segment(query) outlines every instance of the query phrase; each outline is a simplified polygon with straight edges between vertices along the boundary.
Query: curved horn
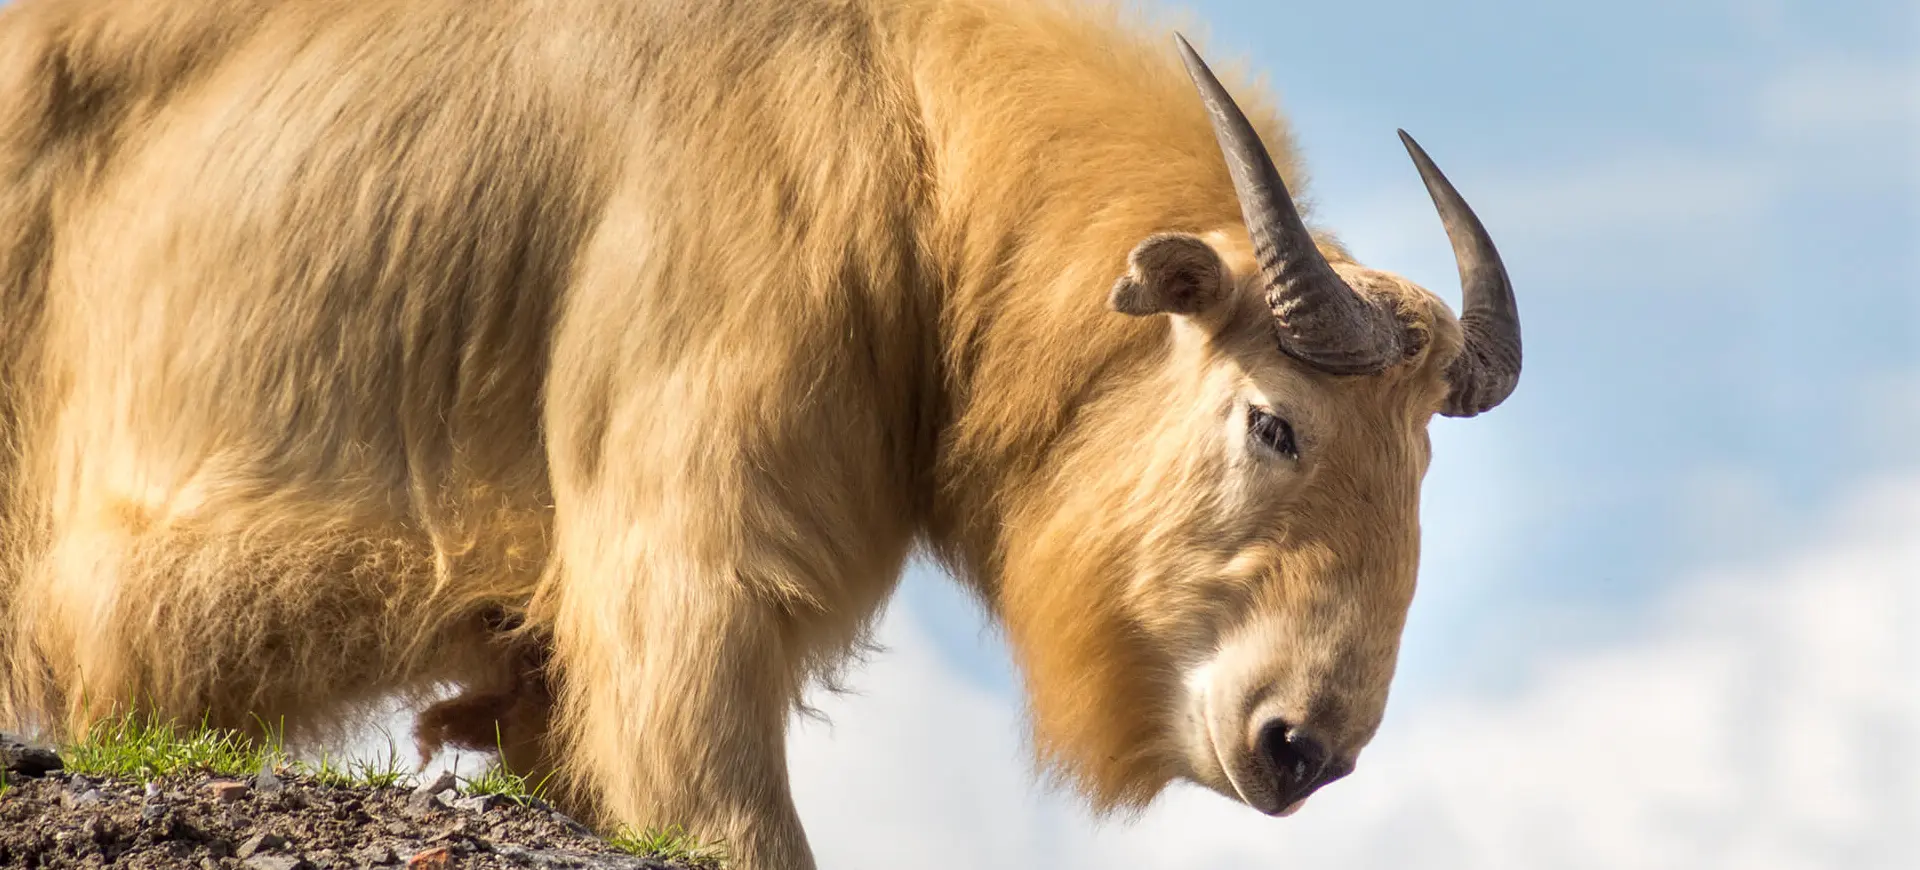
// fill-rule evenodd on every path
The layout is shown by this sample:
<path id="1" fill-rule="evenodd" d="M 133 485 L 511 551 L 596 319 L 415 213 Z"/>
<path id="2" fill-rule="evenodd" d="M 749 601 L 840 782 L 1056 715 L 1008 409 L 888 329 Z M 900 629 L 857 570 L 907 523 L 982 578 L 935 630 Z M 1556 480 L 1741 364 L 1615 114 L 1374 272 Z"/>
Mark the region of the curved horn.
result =
<path id="1" fill-rule="evenodd" d="M 1419 145 L 1403 129 L 1398 133 L 1410 154 L 1435 205 L 1454 250 L 1463 292 L 1461 320 L 1465 347 L 1447 372 L 1451 389 L 1443 414 L 1454 417 L 1471 417 L 1497 406 L 1516 388 L 1522 359 L 1520 322 L 1510 280 L 1490 236 L 1474 212 Z"/>
<path id="2" fill-rule="evenodd" d="M 1277 322 L 1282 350 L 1307 364 L 1332 374 L 1367 374 L 1379 372 L 1402 358 L 1401 326 L 1396 316 L 1359 295 L 1340 278 L 1319 252 L 1265 146 L 1246 116 L 1185 38 L 1175 34 L 1183 60 L 1208 109 L 1216 137 L 1223 152 L 1267 288 L 1267 300 Z"/>

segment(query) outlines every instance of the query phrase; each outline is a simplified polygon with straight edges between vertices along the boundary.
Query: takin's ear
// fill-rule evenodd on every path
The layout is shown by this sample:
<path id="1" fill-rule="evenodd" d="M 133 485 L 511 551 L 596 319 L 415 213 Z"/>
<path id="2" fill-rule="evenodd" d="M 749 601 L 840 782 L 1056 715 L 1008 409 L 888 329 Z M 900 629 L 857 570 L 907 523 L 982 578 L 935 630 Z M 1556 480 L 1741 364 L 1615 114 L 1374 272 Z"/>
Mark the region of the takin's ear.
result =
<path id="1" fill-rule="evenodd" d="M 1200 238 L 1185 234 L 1163 233 L 1149 236 L 1129 254 L 1129 272 L 1117 281 L 1110 292 L 1109 307 L 1116 312 L 1133 316 L 1146 316 L 1160 314 L 1195 315 L 1210 310 L 1226 299 L 1231 278 L 1223 260 L 1213 248 Z"/>

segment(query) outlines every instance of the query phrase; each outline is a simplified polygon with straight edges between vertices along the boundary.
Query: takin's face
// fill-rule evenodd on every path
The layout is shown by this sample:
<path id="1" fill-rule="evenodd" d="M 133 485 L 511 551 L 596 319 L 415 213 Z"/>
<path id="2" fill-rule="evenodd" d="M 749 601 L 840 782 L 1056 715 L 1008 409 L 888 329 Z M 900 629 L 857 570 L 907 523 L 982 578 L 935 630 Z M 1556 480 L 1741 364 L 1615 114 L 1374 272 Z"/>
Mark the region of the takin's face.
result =
<path id="1" fill-rule="evenodd" d="M 1346 263 L 1331 264 L 1349 286 L 1401 315 L 1412 351 L 1382 373 L 1360 376 L 1328 375 L 1279 351 L 1264 286 L 1250 252 L 1232 250 L 1222 238 L 1173 237 L 1151 239 L 1137 250 L 1115 306 L 1135 314 L 1146 300 L 1197 291 L 1212 301 L 1191 310 L 1146 304 L 1169 321 L 1164 369 L 1148 379 L 1177 384 L 1182 400 L 1144 423 L 1161 458 L 1147 497 L 1158 504 L 1137 517 L 1141 542 L 1124 596 L 1129 617 L 1177 675 L 1163 704 L 1179 774 L 1266 813 L 1288 815 L 1317 788 L 1348 773 L 1381 722 L 1405 619 L 1414 593 L 1420 546 L 1419 495 L 1430 457 L 1428 425 L 1448 395 L 1444 366 L 1460 348 L 1458 322 L 1436 297 L 1397 276 Z"/>
<path id="2" fill-rule="evenodd" d="M 1327 375 L 1279 350 L 1262 280 L 1245 245 L 1213 234 L 1156 236 L 1135 249 L 1129 274 L 1114 287 L 1112 308 L 1164 324 L 1160 348 L 1135 370 L 1115 375 L 1125 383 L 1085 409 L 1049 464 L 1050 486 L 1017 529 L 1001 606 L 1028 679 L 1036 736 L 1046 755 L 1102 805 L 1139 805 L 1172 778 L 1194 781 L 1269 814 L 1286 814 L 1315 789 L 1349 772 L 1382 719 L 1403 624 L 1413 596 L 1419 549 L 1418 498 L 1429 459 L 1428 423 L 1447 398 L 1446 363 L 1460 349 L 1460 326 L 1437 298 L 1396 276 L 1343 263 L 1334 266 L 1351 286 L 1405 313 L 1418 349 L 1381 373 L 1361 376 Z"/>
<path id="3" fill-rule="evenodd" d="M 1417 145 L 1405 139 L 1453 243 L 1463 279 L 1464 313 L 1457 319 L 1436 296 L 1404 279 L 1323 254 L 1294 209 L 1290 195 L 1252 128 L 1183 40 L 1181 46 L 1214 120 L 1246 221 L 1247 235 L 1155 235 L 1137 245 L 1108 302 L 1116 313 L 1163 322 L 1162 345 L 1112 372 L 1100 397 L 1086 401 L 1049 455 L 1036 496 L 1011 517 L 1000 605 L 1027 679 L 1040 754 L 1102 806 L 1141 805 L 1172 779 L 1192 780 L 1268 814 L 1288 815 L 1319 787 L 1350 773 L 1381 722 L 1418 568 L 1420 487 L 1431 456 L 1427 428 L 1435 413 L 1471 417 L 1500 403 L 1518 382 L 1520 327 L 1507 276 L 1481 223 Z"/>

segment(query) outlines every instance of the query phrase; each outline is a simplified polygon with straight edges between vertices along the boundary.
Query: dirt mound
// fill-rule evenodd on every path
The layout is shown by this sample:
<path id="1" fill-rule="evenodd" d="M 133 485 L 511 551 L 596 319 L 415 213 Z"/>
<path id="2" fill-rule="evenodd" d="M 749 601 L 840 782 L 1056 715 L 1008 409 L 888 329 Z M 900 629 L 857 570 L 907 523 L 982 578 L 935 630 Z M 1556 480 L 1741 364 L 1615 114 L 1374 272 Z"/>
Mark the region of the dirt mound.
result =
<path id="1" fill-rule="evenodd" d="M 6 788 L 0 792 L 0 868 L 188 868 L 250 870 L 344 870 L 362 868 L 430 870 L 488 870 L 492 868 L 542 868 L 548 870 L 682 870 L 678 865 L 627 855 L 537 799 L 510 799 L 495 795 L 460 796 L 450 775 L 418 789 L 333 786 L 308 777 L 267 773 L 245 780 L 181 772 L 146 782 L 84 776 L 48 768 L 44 754 L 20 762 L 18 750 L 8 756 Z"/>

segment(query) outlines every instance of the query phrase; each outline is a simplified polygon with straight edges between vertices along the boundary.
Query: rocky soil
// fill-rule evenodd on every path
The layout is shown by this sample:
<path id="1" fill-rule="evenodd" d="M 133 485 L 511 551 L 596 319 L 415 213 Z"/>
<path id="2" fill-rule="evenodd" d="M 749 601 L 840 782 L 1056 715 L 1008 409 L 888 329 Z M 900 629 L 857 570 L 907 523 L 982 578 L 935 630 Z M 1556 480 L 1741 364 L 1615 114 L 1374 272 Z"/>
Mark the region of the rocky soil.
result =
<path id="1" fill-rule="evenodd" d="M 264 772 L 249 778 L 227 778 L 187 772 L 145 782 L 88 777 L 66 772 L 55 753 L 0 738 L 0 768 L 5 770 L 5 790 L 0 793 L 0 868 L 194 868 L 198 870 L 402 870 L 491 870 L 495 868 L 538 868 L 542 870 L 682 870 L 678 865 L 626 855 L 538 799 L 510 799 L 494 795 L 461 796 L 450 774 L 418 788 L 335 787 L 308 778 Z"/>

